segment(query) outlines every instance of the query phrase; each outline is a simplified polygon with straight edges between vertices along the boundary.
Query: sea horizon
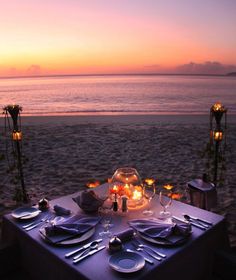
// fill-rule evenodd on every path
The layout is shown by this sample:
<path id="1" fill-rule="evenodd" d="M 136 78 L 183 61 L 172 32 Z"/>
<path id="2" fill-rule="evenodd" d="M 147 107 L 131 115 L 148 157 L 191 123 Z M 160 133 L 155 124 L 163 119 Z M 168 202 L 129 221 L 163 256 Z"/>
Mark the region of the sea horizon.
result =
<path id="1" fill-rule="evenodd" d="M 199 115 L 209 114 L 210 107 L 217 102 L 221 102 L 228 110 L 228 114 L 236 114 L 236 104 L 235 100 L 236 88 L 236 78 L 225 75 L 214 75 L 150 74 L 112 74 L 104 75 L 100 74 L 90 75 L 68 75 L 36 77 L 1 78 L 0 89 L 0 106 L 4 107 L 11 104 L 18 104 L 23 108 L 22 112 L 22 116 L 51 116 L 60 115 L 60 116 L 91 115 Z"/>
<path id="2" fill-rule="evenodd" d="M 218 74 L 194 73 L 154 73 L 147 73 L 143 72 L 139 73 L 135 73 L 130 72 L 132 73 L 89 73 L 61 74 L 56 74 L 34 75 L 4 76 L 0 76 L 0 80 L 3 79 L 8 79 L 35 78 L 47 78 L 47 77 L 51 78 L 56 77 L 54 78 L 65 77 L 74 77 L 93 76 L 207 76 L 212 77 L 216 76 L 223 77 L 232 77 L 232 78 L 236 77 L 236 72 L 222 74 Z"/>

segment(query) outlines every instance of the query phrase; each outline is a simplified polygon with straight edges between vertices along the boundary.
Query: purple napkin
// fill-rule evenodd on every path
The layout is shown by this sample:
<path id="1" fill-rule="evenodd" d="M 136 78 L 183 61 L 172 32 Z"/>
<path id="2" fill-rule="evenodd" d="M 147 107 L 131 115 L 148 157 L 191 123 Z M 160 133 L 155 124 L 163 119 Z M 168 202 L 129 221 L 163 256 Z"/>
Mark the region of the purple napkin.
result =
<path id="1" fill-rule="evenodd" d="M 54 225 L 51 225 L 44 228 L 47 240 L 48 240 L 53 243 L 56 243 L 76 237 L 78 237 L 84 234 L 96 226 L 100 219 L 100 217 L 93 217 L 77 216 L 70 219 L 69 219 L 65 222 Z"/>
<path id="2" fill-rule="evenodd" d="M 65 215 L 70 215 L 71 213 L 72 212 L 68 209 L 62 207 L 58 205 L 54 205 L 53 210 L 54 208 L 55 213 L 60 216 Z"/>
<path id="3" fill-rule="evenodd" d="M 116 234 L 117 237 L 123 242 L 125 242 L 131 240 L 134 236 L 135 231 L 131 228 L 127 229 Z"/>
<path id="4" fill-rule="evenodd" d="M 140 219 L 136 219 L 138 220 L 133 220 L 129 221 L 130 226 L 133 228 L 142 235 L 153 239 L 157 241 L 165 240 L 170 243 L 173 244 L 179 243 L 189 235 L 191 231 L 191 225 L 186 223 L 173 224 L 160 222 L 159 220 L 151 219 L 152 220 Z"/>

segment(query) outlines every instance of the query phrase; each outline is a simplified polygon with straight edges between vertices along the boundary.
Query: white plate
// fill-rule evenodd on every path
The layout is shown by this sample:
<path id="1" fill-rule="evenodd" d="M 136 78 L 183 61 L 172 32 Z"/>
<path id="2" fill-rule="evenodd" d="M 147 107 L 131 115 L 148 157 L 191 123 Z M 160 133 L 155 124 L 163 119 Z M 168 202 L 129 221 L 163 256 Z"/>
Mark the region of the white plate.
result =
<path id="1" fill-rule="evenodd" d="M 32 207 L 22 207 L 15 209 L 11 214 L 14 218 L 24 220 L 33 218 L 39 215 L 40 212 L 41 214 L 41 211 L 36 208 Z"/>
<path id="2" fill-rule="evenodd" d="M 135 272 L 143 268 L 145 264 L 145 260 L 144 259 L 140 254 L 134 252 L 130 252 L 125 251 L 117 253 L 116 254 L 111 256 L 109 260 L 109 265 L 115 270 L 119 272 L 126 273 L 130 273 Z"/>
<path id="3" fill-rule="evenodd" d="M 41 236 L 43 239 L 45 241 L 54 245 L 72 245 L 80 243 L 90 238 L 95 232 L 95 227 L 94 227 L 81 236 L 72 238 L 67 240 L 55 243 L 51 242 L 46 236 L 45 230 L 44 227 L 46 226 L 43 226 L 39 231 Z"/>

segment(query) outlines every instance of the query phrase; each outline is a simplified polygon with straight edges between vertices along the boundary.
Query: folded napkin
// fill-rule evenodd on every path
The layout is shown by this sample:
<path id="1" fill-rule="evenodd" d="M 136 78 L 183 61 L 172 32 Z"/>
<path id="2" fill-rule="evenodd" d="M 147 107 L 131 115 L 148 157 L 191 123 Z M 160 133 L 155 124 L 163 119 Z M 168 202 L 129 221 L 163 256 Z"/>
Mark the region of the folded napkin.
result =
<path id="1" fill-rule="evenodd" d="M 101 207 L 105 200 L 105 199 L 100 198 L 93 190 L 88 191 L 87 190 L 82 192 L 77 197 L 73 198 L 72 198 L 74 202 L 78 204 L 78 205 L 83 211 L 88 212 L 97 212 L 99 208 L 100 207 Z"/>
<path id="2" fill-rule="evenodd" d="M 130 226 L 133 228 L 142 235 L 153 239 L 158 242 L 159 241 L 164 241 L 171 244 L 176 244 L 184 240 L 190 234 L 191 230 L 191 225 L 186 223 L 182 223 L 174 224 L 160 222 L 159 220 L 155 219 L 145 220 L 147 219 L 135 219 L 137 220 L 133 220 L 129 221 Z"/>
<path id="3" fill-rule="evenodd" d="M 117 237 L 123 242 L 125 242 L 131 240 L 134 236 L 135 232 L 132 228 L 128 228 L 130 229 L 127 229 L 116 234 L 114 235 Z"/>
<path id="4" fill-rule="evenodd" d="M 65 240 L 71 239 L 75 237 L 79 237 L 81 236 L 90 230 L 97 225 L 97 224 L 100 220 L 100 217 L 92 217 L 78 216 L 74 216 L 66 221 L 66 222 L 59 223 L 55 225 L 51 225 L 44 228 L 45 234 L 46 239 L 53 243 L 57 243 L 61 242 Z"/>
<path id="5" fill-rule="evenodd" d="M 54 208 L 55 213 L 60 216 L 66 215 L 70 215 L 71 213 L 72 212 L 68 209 L 62 207 L 58 205 L 54 205 L 53 210 Z"/>

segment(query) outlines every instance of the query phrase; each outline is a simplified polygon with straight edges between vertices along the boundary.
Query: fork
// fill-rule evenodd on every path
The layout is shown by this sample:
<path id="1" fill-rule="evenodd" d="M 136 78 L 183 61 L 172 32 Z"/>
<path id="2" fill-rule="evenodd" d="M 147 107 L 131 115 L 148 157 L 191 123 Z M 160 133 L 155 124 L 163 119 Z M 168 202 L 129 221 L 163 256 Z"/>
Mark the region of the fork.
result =
<path id="1" fill-rule="evenodd" d="M 151 259 L 144 257 L 141 253 L 140 256 L 141 254 L 144 258 L 144 260 L 150 264 L 154 264 L 154 263 Z M 135 251 L 130 249 L 126 249 L 127 252 L 135 252 Z"/>
<path id="2" fill-rule="evenodd" d="M 146 245 L 141 243 L 139 240 L 135 239 L 134 242 L 136 242 L 136 246 L 138 246 L 140 248 L 145 248 L 151 251 L 157 255 L 163 258 L 166 258 L 166 255 L 157 251 L 150 247 Z"/>
<path id="3" fill-rule="evenodd" d="M 163 259 L 153 254 L 147 250 L 143 248 L 138 248 L 140 247 L 136 248 L 137 251 L 141 251 L 144 252 L 153 258 L 159 261 L 160 261 Z"/>
<path id="4" fill-rule="evenodd" d="M 54 215 L 50 215 L 50 214 L 45 216 L 38 222 L 33 222 L 29 224 L 23 226 L 23 228 L 27 231 L 28 231 L 36 227 L 41 224 L 50 220 L 53 216 Z"/>

